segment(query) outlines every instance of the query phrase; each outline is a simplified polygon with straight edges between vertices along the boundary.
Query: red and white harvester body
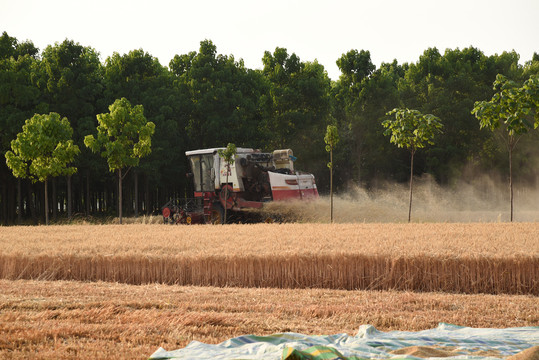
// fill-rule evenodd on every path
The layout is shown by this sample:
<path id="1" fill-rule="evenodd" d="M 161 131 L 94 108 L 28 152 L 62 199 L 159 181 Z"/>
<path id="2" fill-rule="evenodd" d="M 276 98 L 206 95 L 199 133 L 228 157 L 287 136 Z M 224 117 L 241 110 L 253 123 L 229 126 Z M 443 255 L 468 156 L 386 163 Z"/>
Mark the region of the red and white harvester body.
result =
<path id="1" fill-rule="evenodd" d="M 273 201 L 302 200 L 309 200 L 318 198 L 318 192 L 313 174 L 300 172 L 294 169 L 294 157 L 291 149 L 276 150 L 271 153 L 266 153 L 249 148 L 238 148 L 233 164 L 228 165 L 217 151 L 225 148 L 211 148 L 186 152 L 190 165 L 194 189 L 194 199 L 170 200 L 162 209 L 163 216 L 166 223 L 222 223 L 224 208 L 234 218 L 247 221 L 245 209 L 261 209 L 265 203 Z"/>

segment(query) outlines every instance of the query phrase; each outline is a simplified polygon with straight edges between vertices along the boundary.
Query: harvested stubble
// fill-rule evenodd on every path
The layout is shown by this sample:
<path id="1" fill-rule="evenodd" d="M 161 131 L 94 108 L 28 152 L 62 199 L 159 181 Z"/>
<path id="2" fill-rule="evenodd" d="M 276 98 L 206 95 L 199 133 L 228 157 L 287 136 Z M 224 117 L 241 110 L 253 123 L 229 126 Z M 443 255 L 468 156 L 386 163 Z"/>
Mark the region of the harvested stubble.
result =
<path id="1" fill-rule="evenodd" d="M 109 359 L 114 358 L 145 359 L 160 346 L 170 350 L 186 346 L 192 339 L 212 344 L 245 334 L 265 335 L 289 331 L 310 334 L 356 333 L 361 324 L 370 324 L 383 331 L 398 330 L 416 331 L 435 327 L 440 322 L 475 327 L 514 327 L 539 325 L 539 311 L 536 297 L 524 295 L 474 295 L 385 291 L 350 291 L 318 289 L 216 288 L 211 287 L 169 286 L 156 284 L 135 286 L 115 283 L 50 281 L 0 280 L 0 359 Z"/>
<path id="2" fill-rule="evenodd" d="M 127 226 L 78 226 L 7 228 L 1 230 L 0 277 L 8 279 L 26 279 L 112 281 L 132 284 L 157 283 L 186 285 L 300 288 L 314 288 L 431 291 L 474 293 L 506 293 L 539 295 L 539 223 L 522 224 L 314 224 L 198 226 L 131 225 Z"/>

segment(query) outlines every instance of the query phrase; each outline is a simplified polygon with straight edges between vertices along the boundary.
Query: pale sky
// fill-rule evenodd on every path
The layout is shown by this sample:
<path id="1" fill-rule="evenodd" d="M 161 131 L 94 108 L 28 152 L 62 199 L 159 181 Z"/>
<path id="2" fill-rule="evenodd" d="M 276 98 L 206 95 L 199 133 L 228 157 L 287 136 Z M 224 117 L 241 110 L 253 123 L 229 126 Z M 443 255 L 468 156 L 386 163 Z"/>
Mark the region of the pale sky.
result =
<path id="1" fill-rule="evenodd" d="M 115 51 L 121 54 L 140 48 L 158 58 L 161 64 L 167 66 L 173 56 L 199 50 L 200 40 L 208 39 L 213 40 L 219 54 L 234 55 L 236 60 L 242 58 L 249 69 L 261 68 L 264 50 L 274 51 L 276 47 L 285 47 L 289 53 L 296 53 L 302 61 L 317 61 L 323 65 L 331 78 L 337 80 L 340 72 L 335 62 L 344 53 L 352 49 L 369 50 L 374 64 L 378 67 L 383 62 L 416 62 L 423 51 L 430 47 L 437 47 L 442 54 L 446 48 L 477 47 L 488 55 L 514 50 L 521 55 L 521 63 L 530 60 L 534 52 L 539 52 L 539 0 L 381 0 L 377 1 L 349 0 L 276 0 L 270 1 L 242 0 L 209 0 L 203 1 L 143 0 L 118 1 L 112 0 L 0 0 L 0 32 L 5 31 L 20 41 L 31 40 L 42 51 L 46 46 L 69 39 L 99 51 L 102 62 Z"/>

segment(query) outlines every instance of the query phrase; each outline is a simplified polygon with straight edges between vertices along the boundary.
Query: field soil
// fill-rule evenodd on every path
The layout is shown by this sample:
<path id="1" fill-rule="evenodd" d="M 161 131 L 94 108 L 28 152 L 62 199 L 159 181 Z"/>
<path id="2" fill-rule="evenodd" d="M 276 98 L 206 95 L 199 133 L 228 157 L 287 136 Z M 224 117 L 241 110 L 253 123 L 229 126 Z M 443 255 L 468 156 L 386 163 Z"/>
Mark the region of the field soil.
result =
<path id="1" fill-rule="evenodd" d="M 473 295 L 384 291 L 352 291 L 317 289 L 259 289 L 150 285 L 131 285 L 101 282 L 91 282 L 0 280 L 0 358 L 5 359 L 103 359 L 117 358 L 140 359 L 147 358 L 160 347 L 170 350 L 184 347 L 192 340 L 216 344 L 232 337 L 248 334 L 266 335 L 289 331 L 307 334 L 355 333 L 361 324 L 370 324 L 383 331 L 396 330 L 416 331 L 436 327 L 440 321 L 465 326 L 502 328 L 506 327 L 539 326 L 539 310 L 537 297 L 521 295 Z"/>

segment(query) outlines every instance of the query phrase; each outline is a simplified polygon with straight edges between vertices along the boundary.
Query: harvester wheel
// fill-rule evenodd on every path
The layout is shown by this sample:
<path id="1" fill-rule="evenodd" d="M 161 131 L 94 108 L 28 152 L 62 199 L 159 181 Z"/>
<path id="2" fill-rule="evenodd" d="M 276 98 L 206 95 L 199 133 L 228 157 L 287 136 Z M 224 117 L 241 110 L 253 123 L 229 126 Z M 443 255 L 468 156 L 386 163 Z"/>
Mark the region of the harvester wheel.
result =
<path id="1" fill-rule="evenodd" d="M 232 209 L 235 205 L 235 194 L 232 186 L 228 184 L 229 185 L 223 185 L 220 191 L 219 197 L 220 201 L 223 206 L 224 209 L 225 205 L 227 209 Z"/>
<path id="2" fill-rule="evenodd" d="M 224 211 L 223 207 L 219 204 L 214 204 L 214 205 L 210 212 L 210 216 L 209 223 L 212 224 L 221 224 L 223 223 L 224 215 Z"/>
<path id="3" fill-rule="evenodd" d="M 166 207 L 162 210 L 163 220 L 165 224 L 167 224 L 170 217 L 171 212 L 169 208 L 167 207 Z"/>

